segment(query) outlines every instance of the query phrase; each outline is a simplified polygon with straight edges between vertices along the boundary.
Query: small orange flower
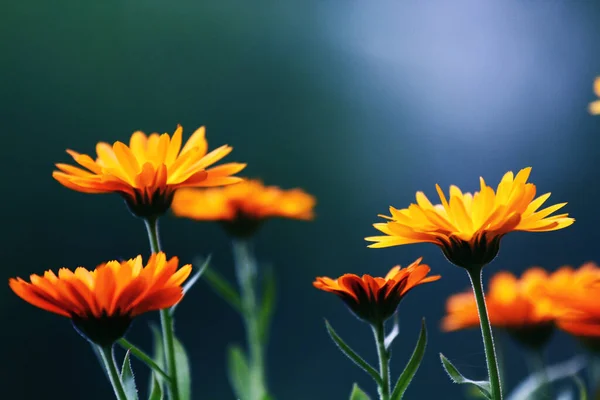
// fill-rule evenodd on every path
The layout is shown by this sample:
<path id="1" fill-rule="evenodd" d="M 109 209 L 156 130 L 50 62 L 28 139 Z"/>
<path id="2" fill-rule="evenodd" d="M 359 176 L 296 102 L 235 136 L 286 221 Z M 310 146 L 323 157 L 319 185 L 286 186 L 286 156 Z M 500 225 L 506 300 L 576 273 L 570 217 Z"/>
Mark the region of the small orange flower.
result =
<path id="1" fill-rule="evenodd" d="M 433 205 L 421 191 L 416 193 L 416 203 L 405 209 L 390 208 L 391 216 L 380 216 L 390 221 L 373 224 L 375 228 L 383 232 L 385 236 L 366 237 L 366 241 L 376 242 L 368 247 L 378 248 L 423 242 L 433 243 L 441 247 L 446 257 L 454 264 L 466 268 L 480 267 L 492 261 L 498 253 L 500 239 L 506 234 L 512 231 L 526 231 L 537 232 L 558 230 L 570 225 L 575 221 L 566 214 L 549 216 L 567 203 L 557 204 L 538 211 L 541 205 L 550 197 L 550 192 L 536 198 L 536 186 L 527 182 L 531 168 L 524 168 L 515 177 L 512 172 L 506 173 L 495 191 L 480 177 L 480 191 L 473 194 L 463 192 L 456 186 L 450 186 L 450 201 L 447 200 L 439 185 L 435 185 L 442 204 Z"/>
<path id="2" fill-rule="evenodd" d="M 486 301 L 490 323 L 494 327 L 505 329 L 516 339 L 523 344 L 534 347 L 541 346 L 546 343 L 553 331 L 554 319 L 555 314 L 551 304 L 544 301 L 539 301 L 537 294 L 539 290 L 547 285 L 550 278 L 544 269 L 535 267 L 528 270 L 518 280 L 512 273 L 503 271 L 496 274 L 491 278 L 489 288 L 487 292 Z M 449 297 L 446 304 L 447 314 L 442 322 L 442 330 L 447 331 L 454 331 L 469 328 L 479 327 L 479 318 L 476 301 L 471 289 Z"/>
<path id="3" fill-rule="evenodd" d="M 589 104 L 589 112 L 594 115 L 600 115 L 600 99 L 598 99 Z M 597 97 L 600 97 L 600 77 L 595 78 L 594 87 L 594 91 Z"/>
<path id="4" fill-rule="evenodd" d="M 557 316 L 557 324 L 559 328 L 575 336 L 583 338 L 593 338 L 597 341 L 600 336 L 600 305 L 597 300 L 600 296 L 600 269 L 595 263 L 589 262 L 576 269 L 566 266 L 562 267 L 551 275 L 550 282 L 539 295 L 545 298 L 552 306 Z"/>
<path id="5" fill-rule="evenodd" d="M 384 278 L 367 275 L 359 276 L 352 274 L 346 274 L 334 280 L 327 277 L 317 277 L 313 285 L 318 289 L 338 295 L 358 317 L 372 324 L 377 324 L 387 319 L 393 315 L 403 297 L 413 288 L 419 285 L 440 279 L 439 275 L 426 277 L 431 268 L 425 264 L 420 264 L 423 258 L 419 258 L 405 269 L 398 266 L 393 267 Z"/>
<path id="6" fill-rule="evenodd" d="M 304 220 L 311 220 L 314 216 L 313 209 L 316 202 L 314 197 L 299 189 L 283 190 L 275 186 L 265 186 L 259 180 L 246 180 L 237 184 L 221 188 L 201 189 L 184 189 L 177 192 L 173 200 L 172 209 L 175 215 L 203 221 L 221 221 L 231 235 L 238 236 L 249 236 L 256 230 L 261 223 L 267 219 L 277 217 Z"/>
<path id="7" fill-rule="evenodd" d="M 59 171 L 53 171 L 53 177 L 67 188 L 86 193 L 118 193 L 122 195 L 130 209 L 135 215 L 146 218 L 161 215 L 170 207 L 174 193 L 178 188 L 193 187 L 220 186 L 240 182 L 240 178 L 230 176 L 244 169 L 245 164 L 234 163 L 224 164 L 210 169 L 206 168 L 224 157 L 233 150 L 230 146 L 224 145 L 207 154 L 207 145 L 204 126 L 197 129 L 182 148 L 182 127 L 179 125 L 171 138 L 167 133 L 161 135 L 154 133 L 148 136 L 140 131 L 132 133 L 129 146 L 117 141 L 112 145 L 102 142 L 96 145 L 97 158 L 95 162 L 90 156 L 67 150 L 74 160 L 86 169 L 60 163 L 56 164 Z"/>
<path id="8" fill-rule="evenodd" d="M 39 308 L 70 318 L 77 330 L 94 343 L 104 346 L 109 345 L 124 335 L 134 317 L 146 312 L 167 308 L 172 306 L 181 300 L 183 293 L 181 285 L 191 273 L 191 265 L 186 265 L 177 270 L 178 258 L 174 257 L 168 260 L 163 252 L 151 255 L 145 267 L 141 256 L 122 262 L 112 261 L 102 264 L 92 271 L 79 267 L 74 272 L 62 267 L 57 275 L 48 269 L 43 276 L 32 274 L 29 283 L 20 278 L 9 279 L 9 286 L 22 299 Z"/>

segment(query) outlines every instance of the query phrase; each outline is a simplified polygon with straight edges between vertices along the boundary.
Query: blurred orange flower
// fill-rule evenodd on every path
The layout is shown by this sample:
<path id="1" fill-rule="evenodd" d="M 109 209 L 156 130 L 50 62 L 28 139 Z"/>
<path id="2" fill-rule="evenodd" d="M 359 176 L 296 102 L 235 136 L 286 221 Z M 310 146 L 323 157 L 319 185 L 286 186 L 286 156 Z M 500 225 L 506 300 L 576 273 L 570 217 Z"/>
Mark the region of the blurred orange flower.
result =
<path id="1" fill-rule="evenodd" d="M 600 113 L 600 99 L 594 101 L 589 104 L 589 112 L 594 115 L 599 115 Z M 600 77 L 595 78 L 594 87 L 594 91 L 597 97 L 600 97 Z"/>
<path id="2" fill-rule="evenodd" d="M 42 276 L 31 274 L 29 283 L 20 278 L 10 278 L 9 285 L 16 295 L 34 306 L 72 319 L 73 323 L 77 330 L 94 343 L 104 346 L 109 345 L 124 335 L 130 324 L 132 318 L 143 313 L 170 307 L 180 301 L 183 295 L 182 284 L 191 273 L 191 265 L 186 265 L 177 270 L 179 258 L 175 257 L 168 260 L 163 252 L 152 255 L 144 267 L 141 256 L 122 262 L 112 261 L 102 264 L 92 271 L 80 267 L 73 271 L 62 267 L 57 274 L 49 270 Z"/>
<path id="3" fill-rule="evenodd" d="M 541 293 L 552 306 L 557 316 L 556 321 L 559 328 L 574 335 L 574 336 L 596 338 L 600 337 L 600 305 L 597 301 L 600 297 L 600 268 L 593 262 L 584 263 L 579 269 L 574 269 L 569 266 L 562 267 L 551 275 L 550 282 Z"/>
<path id="4" fill-rule="evenodd" d="M 97 158 L 95 162 L 90 156 L 67 150 L 74 160 L 85 169 L 62 163 L 55 164 L 59 170 L 52 173 L 55 179 L 68 188 L 85 193 L 118 193 L 123 196 L 131 211 L 137 216 L 146 218 L 161 215 L 170 207 L 174 193 L 178 188 L 191 187 L 220 186 L 240 182 L 240 178 L 230 176 L 244 169 L 245 164 L 235 163 L 224 164 L 210 169 L 206 169 L 230 153 L 233 148 L 224 145 L 207 154 L 208 147 L 203 126 L 197 129 L 181 149 L 183 128 L 179 125 L 171 138 L 167 133 L 161 135 L 154 133 L 148 136 L 139 131 L 133 133 L 128 146 L 118 141 L 112 145 L 102 142 L 96 145 Z"/>
<path id="5" fill-rule="evenodd" d="M 542 268 L 534 267 L 527 270 L 518 280 L 512 273 L 503 271 L 496 274 L 491 278 L 486 298 L 489 319 L 492 326 L 505 329 L 516 339 L 523 344 L 530 346 L 541 346 L 546 343 L 552 333 L 555 314 L 551 303 L 539 299 L 538 294 L 540 289 L 548 285 L 550 277 Z M 448 298 L 446 305 L 447 314 L 442 321 L 442 330 L 447 331 L 454 331 L 469 328 L 479 327 L 479 317 L 476 302 L 472 290 L 453 295 Z"/>
<path id="6" fill-rule="evenodd" d="M 398 266 L 393 267 L 384 278 L 367 275 L 359 276 L 352 274 L 345 274 L 334 280 L 327 277 L 317 277 L 313 284 L 318 289 L 338 295 L 358 317 L 372 324 L 377 324 L 387 319 L 393 315 L 403 297 L 413 288 L 419 285 L 440 279 L 439 275 L 427 276 L 431 268 L 425 264 L 420 264 L 423 258 L 419 258 L 405 269 Z"/>
<path id="7" fill-rule="evenodd" d="M 536 198 L 536 185 L 527 182 L 532 168 L 524 168 L 515 177 L 511 171 L 505 174 L 495 191 L 480 177 L 480 191 L 473 194 L 463 192 L 453 184 L 450 188 L 450 201 L 447 200 L 439 185 L 435 185 L 442 204 L 433 205 L 421 191 L 416 193 L 416 203 L 405 209 L 390 208 L 391 216 L 379 215 L 389 221 L 384 223 L 377 223 L 373 226 L 386 235 L 367 237 L 366 241 L 376 242 L 368 247 L 379 248 L 415 243 L 429 242 L 440 246 L 447 258 L 456 265 L 467 268 L 480 267 L 492 261 L 498 252 L 500 239 L 506 234 L 513 231 L 528 231 L 537 232 L 557 230 L 571 225 L 575 220 L 566 214 L 549 216 L 567 203 L 556 204 L 538 211 L 541 205 L 550 197 L 550 192 Z"/>
<path id="8" fill-rule="evenodd" d="M 247 236 L 253 233 L 260 223 L 267 219 L 276 217 L 305 220 L 310 220 L 314 218 L 313 208 L 316 202 L 315 198 L 300 189 L 283 190 L 275 186 L 265 186 L 259 180 L 246 180 L 239 183 L 222 188 L 200 189 L 182 189 L 175 194 L 172 209 L 175 215 L 198 220 L 223 222 L 229 232 L 237 236 Z"/>

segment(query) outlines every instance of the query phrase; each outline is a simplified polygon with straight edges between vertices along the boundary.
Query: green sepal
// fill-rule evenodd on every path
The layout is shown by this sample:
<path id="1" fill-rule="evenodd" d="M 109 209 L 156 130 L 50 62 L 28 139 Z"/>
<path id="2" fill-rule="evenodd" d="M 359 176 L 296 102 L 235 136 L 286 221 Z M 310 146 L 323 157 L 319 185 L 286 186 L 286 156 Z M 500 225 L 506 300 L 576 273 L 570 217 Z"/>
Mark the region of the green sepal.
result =
<path id="1" fill-rule="evenodd" d="M 375 380 L 377 384 L 381 386 L 382 380 L 380 374 L 374 368 L 347 345 L 335 331 L 326 319 L 325 321 L 326 327 L 329 334 L 332 339 L 343 353 L 358 366 L 366 372 Z"/>
<path id="2" fill-rule="evenodd" d="M 196 283 L 206 270 L 210 262 L 211 256 L 209 255 L 202 263 L 198 262 L 198 263 L 195 262 L 191 265 L 201 265 L 192 276 L 188 278 L 182 287 L 183 292 L 184 296 L 193 286 Z M 171 307 L 169 311 L 172 316 L 179 302 Z"/>
<path id="3" fill-rule="evenodd" d="M 189 360 L 185 349 L 180 341 L 174 336 L 174 348 L 177 377 L 176 376 L 179 390 L 179 400 L 191 400 L 191 378 Z"/>
<path id="4" fill-rule="evenodd" d="M 265 346 L 268 341 L 269 330 L 273 313 L 275 307 L 276 291 L 276 282 L 273 271 L 270 268 L 265 271 L 265 282 L 263 295 L 261 300 L 260 309 L 258 317 L 258 322 L 259 336 L 261 341 Z"/>
<path id="5" fill-rule="evenodd" d="M 473 385 L 478 388 L 483 395 L 488 399 L 492 399 L 491 390 L 491 386 L 489 381 L 475 381 L 465 378 L 458 370 L 444 355 L 440 353 L 440 358 L 442 362 L 443 367 L 453 382 L 459 384 L 466 384 Z"/>
<path id="6" fill-rule="evenodd" d="M 572 378 L 574 381 L 579 393 L 579 400 L 588 400 L 588 397 L 587 390 L 583 381 L 578 375 L 573 375 Z"/>
<path id="7" fill-rule="evenodd" d="M 350 396 L 349 400 L 370 400 L 370 398 L 363 390 L 359 388 L 358 384 L 354 383 Z"/>
<path id="8" fill-rule="evenodd" d="M 249 387 L 249 366 L 243 350 L 237 345 L 231 345 L 228 349 L 228 377 L 236 398 L 239 399 L 244 400 Z"/>
<path id="9" fill-rule="evenodd" d="M 204 279 L 212 288 L 215 292 L 219 295 L 237 311 L 240 313 L 243 313 L 243 309 L 242 304 L 240 297 L 238 293 L 234 288 L 226 279 L 209 267 L 207 267 L 202 275 Z"/>
<path id="10" fill-rule="evenodd" d="M 162 391 L 161 386 L 156 379 L 155 375 L 153 373 L 151 377 L 152 381 L 149 399 L 147 400 L 163 400 L 163 395 Z"/>
<path id="11" fill-rule="evenodd" d="M 153 343 L 153 350 L 152 359 L 164 372 L 166 363 L 164 357 L 163 338 L 160 330 L 155 324 L 151 323 L 150 328 L 152 333 Z M 154 378 L 150 380 L 149 389 L 149 393 L 153 393 L 155 389 L 153 388 L 156 384 L 160 385 L 160 391 L 164 393 L 166 383 L 164 378 L 159 374 L 153 372 L 152 375 Z"/>
<path id="12" fill-rule="evenodd" d="M 391 400 L 397 400 L 402 399 L 406 390 L 416 373 L 424 356 L 427 342 L 427 332 L 424 318 L 423 317 L 420 333 L 414 350 L 404 370 L 400 376 L 390 397 Z"/>
<path id="13" fill-rule="evenodd" d="M 122 385 L 128 400 L 138 400 L 138 394 L 134 376 L 133 371 L 131 367 L 130 356 L 130 351 L 127 351 L 125 355 L 121 371 L 120 377 Z"/>

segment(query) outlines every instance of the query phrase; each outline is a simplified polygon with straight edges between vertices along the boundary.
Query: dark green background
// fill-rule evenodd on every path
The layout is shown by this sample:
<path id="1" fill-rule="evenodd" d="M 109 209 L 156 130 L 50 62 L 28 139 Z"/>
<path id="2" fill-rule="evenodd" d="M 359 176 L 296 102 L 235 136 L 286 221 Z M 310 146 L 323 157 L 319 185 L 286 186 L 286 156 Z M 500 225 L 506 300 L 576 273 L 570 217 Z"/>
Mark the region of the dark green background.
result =
<path id="1" fill-rule="evenodd" d="M 366 376 L 339 353 L 324 331 L 323 318 L 328 318 L 341 335 L 362 354 L 374 362 L 375 350 L 368 327 L 354 318 L 337 298 L 314 289 L 310 284 L 316 275 L 336 276 L 345 272 L 382 274 L 395 264 L 405 265 L 422 255 L 443 280 L 414 290 L 400 306 L 401 334 L 394 346 L 393 372 L 396 377 L 408 358 L 417 337 L 420 319 L 425 315 L 431 338 L 424 362 L 408 392 L 407 399 L 461 398 L 463 391 L 448 381 L 437 360 L 441 350 L 471 377 L 485 377 L 483 350 L 478 331 L 444 334 L 438 330 L 447 296 L 468 286 L 465 272 L 448 264 L 434 245 L 419 245 L 379 250 L 367 249 L 363 238 L 376 232 L 371 226 L 391 203 L 400 208 L 413 201 L 415 191 L 422 190 L 435 200 L 435 183 L 476 190 L 480 174 L 493 186 L 506 171 L 533 165 L 532 179 L 542 193 L 553 191 L 551 202 L 570 201 L 566 209 L 578 220 L 573 227 L 555 233 L 516 233 L 504 239 L 499 258 L 485 270 L 488 275 L 503 268 L 519 272 L 534 264 L 550 268 L 598 259 L 598 169 L 600 118 L 587 114 L 594 77 L 600 73 L 600 11 L 596 0 L 530 0 L 499 2 L 349 1 L 5 1 L 0 7 L 0 82 L 2 267 L 5 278 L 78 265 L 92 267 L 105 260 L 148 253 L 143 224 L 129 215 L 118 196 L 83 195 L 64 188 L 51 178 L 53 163 L 69 161 L 65 148 L 92 154 L 96 141 L 126 141 L 133 130 L 172 132 L 180 122 L 186 135 L 205 124 L 211 149 L 228 142 L 235 150 L 226 160 L 248 162 L 246 174 L 283 187 L 301 187 L 318 197 L 317 219 L 313 222 L 270 221 L 255 239 L 260 259 L 276 267 L 279 297 L 269 353 L 270 387 L 278 400 L 346 399 L 354 380 L 374 395 L 376 389 Z M 112 392 L 86 342 L 73 331 L 68 321 L 25 304 L 6 287 L 0 294 L 2 399 L 109 399 Z M 238 317 L 203 284 L 199 284 L 179 307 L 177 332 L 192 354 L 195 399 L 233 400 L 225 375 L 224 354 L 227 343 L 244 340 Z M 168 217 L 162 225 L 164 249 L 189 263 L 195 255 L 212 253 L 215 266 L 232 277 L 232 262 L 227 238 L 216 224 L 200 224 Z M 503 343 L 510 387 L 527 372 L 521 355 L 510 341 Z M 572 339 L 562 333 L 554 336 L 548 357 L 553 363 L 565 359 L 578 349 Z M 129 339 L 149 347 L 147 323 L 157 315 L 135 321 Z M 139 378 L 145 381 L 143 366 L 135 363 Z"/>

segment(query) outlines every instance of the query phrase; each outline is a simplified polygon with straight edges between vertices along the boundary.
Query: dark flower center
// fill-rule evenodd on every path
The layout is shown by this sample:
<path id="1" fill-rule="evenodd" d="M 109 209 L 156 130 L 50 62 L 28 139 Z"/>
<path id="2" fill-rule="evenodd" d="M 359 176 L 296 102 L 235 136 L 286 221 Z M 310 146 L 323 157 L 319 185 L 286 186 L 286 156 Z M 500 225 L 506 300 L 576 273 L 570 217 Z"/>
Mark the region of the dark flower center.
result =
<path id="1" fill-rule="evenodd" d="M 150 193 L 143 189 L 136 189 L 134 192 L 136 196 L 132 197 L 128 194 L 122 194 L 128 208 L 135 216 L 142 218 L 149 218 L 161 216 L 166 213 L 171 206 L 174 195 L 174 191 L 167 188 L 163 190 L 157 190 Z"/>
<path id="2" fill-rule="evenodd" d="M 441 246 L 443 253 L 450 262 L 465 269 L 480 268 L 489 263 L 496 257 L 499 251 L 499 247 L 501 236 L 494 235 L 490 239 L 488 234 L 485 232 L 476 236 L 470 241 L 466 241 L 456 237 L 449 237 L 447 241 L 445 240 Z"/>
<path id="3" fill-rule="evenodd" d="M 81 317 L 76 315 L 72 316 L 72 322 L 74 327 L 83 337 L 91 342 L 104 347 L 112 345 L 116 341 L 125 335 L 131 323 L 132 319 L 129 315 L 120 315 L 118 314 L 109 316 L 104 313 L 100 318 L 92 316 Z"/>

